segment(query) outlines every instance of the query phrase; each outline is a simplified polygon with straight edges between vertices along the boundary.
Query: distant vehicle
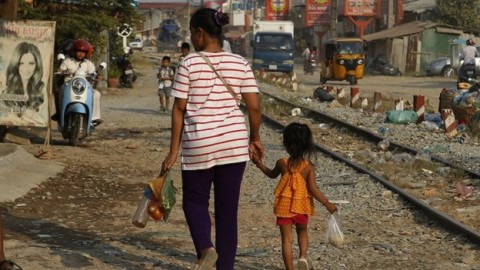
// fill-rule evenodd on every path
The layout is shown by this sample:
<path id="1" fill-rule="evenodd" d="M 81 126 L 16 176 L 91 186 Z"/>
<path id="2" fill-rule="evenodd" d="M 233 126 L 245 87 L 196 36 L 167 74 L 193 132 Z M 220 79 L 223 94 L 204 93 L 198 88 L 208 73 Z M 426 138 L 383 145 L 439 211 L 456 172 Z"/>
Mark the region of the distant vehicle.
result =
<path id="1" fill-rule="evenodd" d="M 387 61 L 385 54 L 378 54 L 369 62 L 368 63 L 365 68 L 365 73 L 371 75 L 378 75 L 397 76 L 401 76 L 402 74 L 400 70 Z"/>
<path id="2" fill-rule="evenodd" d="M 455 71 L 451 65 L 451 58 L 449 57 L 440 57 L 436 59 L 427 64 L 425 68 L 426 74 L 428 76 L 442 76 L 447 78 L 451 78 L 455 75 Z"/>
<path id="3" fill-rule="evenodd" d="M 160 30 L 159 39 L 164 42 L 168 43 L 172 43 L 176 44 L 181 38 L 180 34 L 179 36 L 180 27 L 176 20 L 174 19 L 165 19 L 160 25 Z"/>
<path id="4" fill-rule="evenodd" d="M 294 66 L 294 26 L 292 21 L 255 21 L 253 28 L 253 39 L 250 44 L 253 49 L 252 70 L 258 70 L 262 69 L 266 71 L 289 73 L 293 72 Z"/>
<path id="5" fill-rule="evenodd" d="M 133 40 L 129 43 L 129 47 L 132 49 L 137 49 L 142 50 L 144 45 L 142 40 L 137 38 Z"/>
<path id="6" fill-rule="evenodd" d="M 181 30 L 180 25 L 176 19 L 165 19 L 160 23 L 159 27 L 159 31 L 157 39 L 157 51 L 161 51 L 167 49 L 176 50 L 178 42 L 182 40 L 182 36 L 179 34 Z"/>

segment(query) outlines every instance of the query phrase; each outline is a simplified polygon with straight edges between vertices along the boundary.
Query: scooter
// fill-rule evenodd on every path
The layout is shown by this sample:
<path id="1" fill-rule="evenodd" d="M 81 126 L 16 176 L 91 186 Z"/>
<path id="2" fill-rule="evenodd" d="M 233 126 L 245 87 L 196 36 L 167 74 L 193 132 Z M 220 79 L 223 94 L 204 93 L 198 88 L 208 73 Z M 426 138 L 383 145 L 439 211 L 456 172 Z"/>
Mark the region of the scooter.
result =
<path id="1" fill-rule="evenodd" d="M 93 88 L 88 79 L 93 77 L 96 75 L 88 75 L 78 72 L 72 75 L 57 73 L 55 74 L 61 76 L 66 76 L 65 81 L 61 87 L 59 95 L 60 109 L 58 123 L 58 127 L 64 139 L 68 139 L 70 146 L 78 146 L 79 141 L 89 136 L 94 126 L 92 123 L 93 105 L 94 99 Z"/>
<path id="2" fill-rule="evenodd" d="M 463 82 L 467 82 L 468 84 L 471 80 L 475 80 L 476 78 L 476 67 L 475 63 L 469 63 L 467 64 L 462 64 L 462 67 L 458 77 L 458 83 Z"/>
<path id="3" fill-rule="evenodd" d="M 317 64 L 315 59 L 309 59 L 304 67 L 304 73 L 305 75 L 309 74 L 313 75 L 315 71 Z"/>

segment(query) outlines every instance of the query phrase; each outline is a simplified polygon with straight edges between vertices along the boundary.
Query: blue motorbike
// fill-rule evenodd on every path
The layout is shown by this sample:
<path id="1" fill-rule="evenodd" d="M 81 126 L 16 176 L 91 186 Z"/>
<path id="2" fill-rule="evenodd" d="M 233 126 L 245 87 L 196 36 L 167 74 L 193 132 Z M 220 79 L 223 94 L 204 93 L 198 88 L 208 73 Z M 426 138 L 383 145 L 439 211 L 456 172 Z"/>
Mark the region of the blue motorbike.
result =
<path id="1" fill-rule="evenodd" d="M 71 75 L 59 74 L 60 76 L 64 76 L 64 82 L 59 90 L 59 110 L 58 127 L 64 139 L 68 139 L 70 146 L 78 146 L 79 141 L 89 136 L 94 127 L 92 121 L 94 94 L 92 85 L 87 78 L 94 80 L 96 75 L 87 75 L 78 73 Z"/>

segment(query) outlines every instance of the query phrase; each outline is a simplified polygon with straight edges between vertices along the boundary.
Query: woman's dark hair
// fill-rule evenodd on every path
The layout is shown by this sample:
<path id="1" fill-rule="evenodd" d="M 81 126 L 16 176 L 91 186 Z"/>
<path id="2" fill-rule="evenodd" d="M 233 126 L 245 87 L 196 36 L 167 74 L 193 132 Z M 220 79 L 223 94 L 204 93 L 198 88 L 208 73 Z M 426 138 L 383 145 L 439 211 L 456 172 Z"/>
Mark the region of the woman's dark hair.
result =
<path id="1" fill-rule="evenodd" d="M 315 152 L 314 144 L 312 137 L 312 133 L 310 129 L 306 124 L 302 124 L 294 122 L 286 127 L 283 133 L 283 142 L 284 146 L 291 158 L 292 164 L 296 163 L 300 161 L 305 158 L 310 158 Z"/>
<path id="2" fill-rule="evenodd" d="M 43 104 L 44 100 L 43 88 L 46 84 L 42 81 L 43 77 L 43 63 L 40 51 L 34 43 L 23 42 L 18 44 L 14 50 L 6 72 L 6 82 L 7 88 L 4 93 L 18 95 L 28 95 L 29 99 L 26 101 L 5 101 L 4 103 L 8 106 L 16 106 L 20 107 L 24 106 L 30 107 L 38 111 L 39 107 Z M 35 69 L 33 75 L 28 80 L 28 84 L 24 86 L 22 80 L 19 70 L 20 68 L 20 61 L 22 57 L 29 53 L 33 55 L 35 62 Z"/>
<path id="3" fill-rule="evenodd" d="M 222 39 L 222 26 L 229 24 L 229 16 L 226 14 L 211 8 L 201 8 L 194 13 L 191 18 L 190 23 L 190 27 L 195 28 L 201 28 L 213 37 L 217 38 L 220 42 Z"/>

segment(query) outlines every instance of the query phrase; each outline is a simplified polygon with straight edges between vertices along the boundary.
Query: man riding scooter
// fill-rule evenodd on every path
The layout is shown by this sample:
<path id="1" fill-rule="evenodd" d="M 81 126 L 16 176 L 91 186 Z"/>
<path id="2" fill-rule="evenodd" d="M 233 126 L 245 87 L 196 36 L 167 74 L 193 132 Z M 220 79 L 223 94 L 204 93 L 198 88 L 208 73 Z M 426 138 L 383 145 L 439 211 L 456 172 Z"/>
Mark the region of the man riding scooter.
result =
<path id="1" fill-rule="evenodd" d="M 93 48 L 89 42 L 85 40 L 81 39 L 77 39 L 73 44 L 73 50 L 72 55 L 67 57 L 61 64 L 58 71 L 63 74 L 74 74 L 77 72 L 81 72 L 86 75 L 96 74 L 96 69 L 94 64 L 88 59 L 93 52 Z M 103 122 L 100 118 L 100 100 L 101 96 L 100 92 L 94 89 L 94 97 L 92 117 L 92 122 L 95 126 L 100 124 Z M 54 95 L 55 101 L 56 113 L 52 116 L 52 120 L 58 121 L 59 117 L 60 107 L 60 92 L 56 90 Z"/>
<path id="2" fill-rule="evenodd" d="M 475 45 L 475 41 L 473 39 L 469 39 L 465 42 L 467 46 L 463 48 L 461 56 L 461 58 L 459 59 L 463 60 L 463 64 L 460 66 L 458 74 L 458 82 L 468 82 L 469 79 L 474 79 L 476 78 L 476 74 L 475 57 L 479 56 L 477 49 L 474 45 Z"/>

